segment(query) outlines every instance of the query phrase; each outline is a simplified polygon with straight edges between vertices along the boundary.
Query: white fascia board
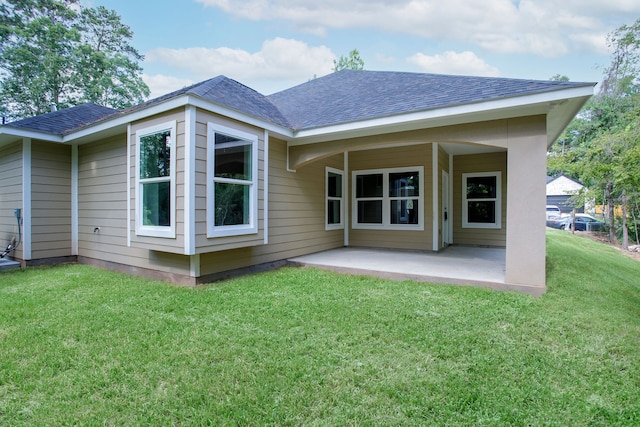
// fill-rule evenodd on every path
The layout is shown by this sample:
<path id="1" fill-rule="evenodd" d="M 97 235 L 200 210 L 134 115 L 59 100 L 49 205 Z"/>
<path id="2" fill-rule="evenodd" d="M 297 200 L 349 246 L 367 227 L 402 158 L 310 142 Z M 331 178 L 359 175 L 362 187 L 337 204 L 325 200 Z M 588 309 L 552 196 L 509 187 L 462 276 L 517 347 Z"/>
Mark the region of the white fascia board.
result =
<path id="1" fill-rule="evenodd" d="M 536 94 L 447 107 L 417 112 L 359 121 L 299 131 L 295 133 L 294 139 L 290 142 L 290 146 L 311 144 L 333 138 L 337 139 L 350 137 L 366 136 L 374 132 L 380 132 L 380 128 L 390 132 L 442 126 L 472 122 L 481 119 L 495 119 L 547 113 L 554 104 L 574 98 L 579 98 L 593 96 L 594 86 L 582 86 L 580 87 Z"/>
<path id="2" fill-rule="evenodd" d="M 267 130 L 275 134 L 290 138 L 293 136 L 291 130 L 251 116 L 192 95 L 183 95 L 122 116 L 91 126 L 65 136 L 63 142 L 69 142 L 96 134 L 114 127 L 123 126 L 135 121 L 141 120 L 154 115 L 160 114 L 173 109 L 182 108 L 189 105 L 254 126 Z"/>
<path id="3" fill-rule="evenodd" d="M 64 137 L 64 142 L 71 142 L 82 138 L 91 136 L 118 126 L 126 126 L 130 123 L 139 120 L 177 108 L 184 107 L 187 103 L 188 97 L 184 96 L 168 100 L 134 112 L 116 117 L 82 129 L 71 133 Z"/>
<path id="4" fill-rule="evenodd" d="M 2 127 L 0 130 L 0 135 L 9 135 L 18 138 L 25 138 L 42 140 L 52 142 L 60 143 L 64 142 L 62 136 L 54 134 L 29 130 L 10 127 Z"/>
<path id="5" fill-rule="evenodd" d="M 293 133 L 291 129 L 274 124 L 245 114 L 240 112 L 208 101 L 198 97 L 190 96 L 189 104 L 214 113 L 269 131 L 271 135 L 275 134 L 287 138 L 293 138 Z"/>

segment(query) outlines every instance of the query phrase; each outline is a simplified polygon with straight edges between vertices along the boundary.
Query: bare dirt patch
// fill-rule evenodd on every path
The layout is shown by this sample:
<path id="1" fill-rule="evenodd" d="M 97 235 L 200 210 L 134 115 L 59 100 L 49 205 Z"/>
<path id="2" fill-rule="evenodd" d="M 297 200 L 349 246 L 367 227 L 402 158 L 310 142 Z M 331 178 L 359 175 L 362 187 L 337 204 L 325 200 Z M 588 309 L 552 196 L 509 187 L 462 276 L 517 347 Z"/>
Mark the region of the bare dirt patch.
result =
<path id="1" fill-rule="evenodd" d="M 586 232 L 576 232 L 576 234 L 584 237 L 589 238 L 595 241 L 606 244 L 615 249 L 619 251 L 623 254 L 637 261 L 640 261 L 640 252 L 634 251 L 630 251 L 623 248 L 620 243 L 613 243 L 609 241 L 609 237 L 608 233 Z"/>

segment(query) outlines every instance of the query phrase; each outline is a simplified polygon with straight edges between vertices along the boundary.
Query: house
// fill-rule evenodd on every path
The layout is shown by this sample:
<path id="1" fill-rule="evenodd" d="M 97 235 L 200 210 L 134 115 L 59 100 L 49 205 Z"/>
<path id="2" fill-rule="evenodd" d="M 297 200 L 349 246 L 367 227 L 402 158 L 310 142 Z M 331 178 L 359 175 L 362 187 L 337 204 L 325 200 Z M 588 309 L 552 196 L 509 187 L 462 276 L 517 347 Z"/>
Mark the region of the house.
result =
<path id="1" fill-rule="evenodd" d="M 190 285 L 212 281 L 236 271 L 251 271 L 275 266 L 292 257 L 349 246 L 436 252 L 453 245 L 505 248 L 505 283 L 515 288 L 545 290 L 545 175 L 547 150 L 591 95 L 595 84 L 392 72 L 342 70 L 267 97 L 229 78 L 219 76 L 122 111 L 87 104 L 0 126 L 0 245 L 5 245 L 19 232 L 14 209 L 21 209 L 23 243 L 11 255 L 24 266 L 55 262 L 76 261 Z"/>
<path id="2" fill-rule="evenodd" d="M 557 177 L 547 177 L 546 194 L 547 205 L 553 205 L 558 206 L 563 213 L 571 213 L 575 206 L 570 199 L 584 188 L 582 184 L 564 175 L 561 175 Z M 575 209 L 580 213 L 584 212 L 584 208 L 582 207 Z"/>

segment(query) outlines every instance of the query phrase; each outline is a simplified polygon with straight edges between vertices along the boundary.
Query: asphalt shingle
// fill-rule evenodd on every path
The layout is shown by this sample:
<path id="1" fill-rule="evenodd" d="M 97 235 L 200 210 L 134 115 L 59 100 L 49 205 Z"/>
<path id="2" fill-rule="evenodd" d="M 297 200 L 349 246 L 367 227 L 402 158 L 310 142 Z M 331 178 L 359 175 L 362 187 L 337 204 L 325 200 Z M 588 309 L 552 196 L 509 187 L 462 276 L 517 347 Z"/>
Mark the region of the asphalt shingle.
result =
<path id="1" fill-rule="evenodd" d="M 88 103 L 80 105 L 9 123 L 5 126 L 10 127 L 54 134 L 63 135 L 90 124 L 94 123 L 107 117 L 116 114 L 118 110 L 91 103 Z"/>
<path id="2" fill-rule="evenodd" d="M 422 111 L 452 106 L 533 94 L 593 84 L 584 83 L 497 78 L 397 72 L 342 70 L 269 96 L 270 100 L 276 105 L 291 124 L 293 129 L 299 130 Z"/>
<path id="3" fill-rule="evenodd" d="M 279 110 L 267 97 L 252 89 L 234 80 L 224 76 L 219 76 L 178 90 L 123 111 L 122 115 L 184 95 L 192 95 L 272 123 L 286 127 L 290 127 L 289 123 Z"/>

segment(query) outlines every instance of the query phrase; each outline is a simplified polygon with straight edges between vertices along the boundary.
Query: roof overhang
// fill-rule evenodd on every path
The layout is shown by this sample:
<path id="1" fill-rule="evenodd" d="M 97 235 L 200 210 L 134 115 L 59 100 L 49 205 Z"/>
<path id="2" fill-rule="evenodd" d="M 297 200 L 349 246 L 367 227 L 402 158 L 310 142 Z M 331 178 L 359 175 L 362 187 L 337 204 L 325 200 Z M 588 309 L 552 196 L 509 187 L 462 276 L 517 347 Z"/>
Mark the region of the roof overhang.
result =
<path id="1" fill-rule="evenodd" d="M 62 143 L 63 141 L 62 136 L 44 132 L 40 132 L 17 128 L 14 128 L 10 126 L 4 126 L 0 128 L 0 148 L 18 140 L 25 139 L 37 139 L 51 142 Z"/>
<path id="2" fill-rule="evenodd" d="M 379 118 L 297 131 L 288 145 L 292 146 L 310 144 L 334 140 L 354 138 L 390 133 L 455 125 L 494 120 L 537 115 L 547 115 L 547 124 L 548 146 L 552 144 L 593 94 L 594 86 L 590 84 L 582 86 L 530 95 L 453 106 Z"/>

